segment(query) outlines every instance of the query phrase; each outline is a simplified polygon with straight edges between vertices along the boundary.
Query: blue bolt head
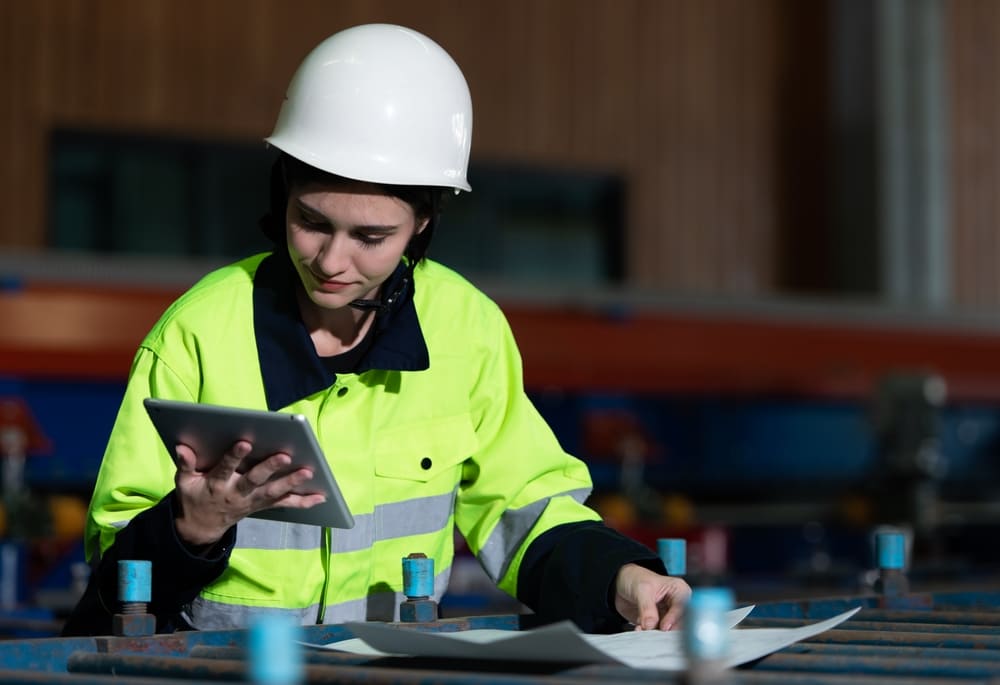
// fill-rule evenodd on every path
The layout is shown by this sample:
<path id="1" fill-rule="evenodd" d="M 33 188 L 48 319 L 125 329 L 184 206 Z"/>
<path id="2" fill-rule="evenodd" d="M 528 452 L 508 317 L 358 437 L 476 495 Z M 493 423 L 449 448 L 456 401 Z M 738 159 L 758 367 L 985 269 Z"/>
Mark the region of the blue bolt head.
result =
<path id="1" fill-rule="evenodd" d="M 434 600 L 428 599 L 421 599 L 417 600 L 406 600 L 400 604 L 400 620 L 403 622 L 432 622 L 438 620 L 438 605 Z"/>

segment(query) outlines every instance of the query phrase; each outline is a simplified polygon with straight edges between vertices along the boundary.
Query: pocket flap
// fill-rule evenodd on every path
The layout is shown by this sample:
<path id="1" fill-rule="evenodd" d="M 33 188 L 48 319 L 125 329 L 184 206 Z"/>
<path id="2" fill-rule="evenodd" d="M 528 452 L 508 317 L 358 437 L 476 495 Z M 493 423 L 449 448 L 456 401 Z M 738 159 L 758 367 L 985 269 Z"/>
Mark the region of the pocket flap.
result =
<path id="1" fill-rule="evenodd" d="M 474 454 L 479 445 L 468 414 L 447 417 L 431 419 L 380 433 L 376 440 L 374 453 L 375 471 L 378 476 L 425 482 L 457 466 Z"/>

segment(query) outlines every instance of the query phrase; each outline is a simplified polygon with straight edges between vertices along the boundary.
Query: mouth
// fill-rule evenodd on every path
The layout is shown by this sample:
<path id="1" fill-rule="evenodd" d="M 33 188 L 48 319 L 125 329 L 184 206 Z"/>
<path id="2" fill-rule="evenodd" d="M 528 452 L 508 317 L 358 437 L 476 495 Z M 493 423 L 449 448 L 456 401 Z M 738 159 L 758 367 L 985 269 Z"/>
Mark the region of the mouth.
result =
<path id="1" fill-rule="evenodd" d="M 334 281 L 322 281 L 318 283 L 318 288 L 325 292 L 339 292 L 349 287 L 349 283 Z"/>
<path id="2" fill-rule="evenodd" d="M 342 281 L 335 279 L 325 279 L 312 272 L 310 272 L 313 279 L 316 284 L 317 289 L 326 292 L 339 292 L 351 286 L 351 282 Z"/>

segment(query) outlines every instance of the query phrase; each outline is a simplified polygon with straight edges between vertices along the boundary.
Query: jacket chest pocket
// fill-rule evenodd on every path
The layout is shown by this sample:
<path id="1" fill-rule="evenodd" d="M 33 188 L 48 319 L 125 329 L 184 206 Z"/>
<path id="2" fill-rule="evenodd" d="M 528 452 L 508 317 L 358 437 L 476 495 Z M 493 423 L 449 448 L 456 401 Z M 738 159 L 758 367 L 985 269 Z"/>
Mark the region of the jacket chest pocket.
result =
<path id="1" fill-rule="evenodd" d="M 454 474 L 452 478 L 441 479 L 450 483 L 449 489 L 457 485 L 462 463 L 474 454 L 479 445 L 468 414 L 462 414 L 433 419 L 381 432 L 375 442 L 374 454 L 375 474 L 379 477 L 413 483 L 430 483 L 447 474 Z"/>

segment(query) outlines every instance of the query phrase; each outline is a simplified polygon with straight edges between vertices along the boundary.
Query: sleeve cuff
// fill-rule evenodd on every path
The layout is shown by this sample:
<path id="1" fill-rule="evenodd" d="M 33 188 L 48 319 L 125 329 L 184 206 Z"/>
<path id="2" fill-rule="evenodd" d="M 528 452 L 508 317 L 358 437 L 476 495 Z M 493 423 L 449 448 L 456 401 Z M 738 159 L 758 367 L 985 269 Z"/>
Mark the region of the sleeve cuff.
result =
<path id="1" fill-rule="evenodd" d="M 667 575 L 662 562 L 653 551 L 599 522 L 581 522 L 556 527 L 536 539 L 529 548 L 522 563 L 518 586 L 518 598 L 534 610 L 539 621 L 546 623 L 567 619 L 572 620 L 586 633 L 617 632 L 627 624 L 614 608 L 614 580 L 620 568 L 627 563 L 637 563 L 658 573 Z"/>

